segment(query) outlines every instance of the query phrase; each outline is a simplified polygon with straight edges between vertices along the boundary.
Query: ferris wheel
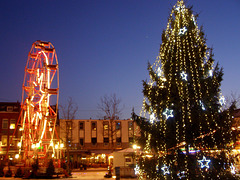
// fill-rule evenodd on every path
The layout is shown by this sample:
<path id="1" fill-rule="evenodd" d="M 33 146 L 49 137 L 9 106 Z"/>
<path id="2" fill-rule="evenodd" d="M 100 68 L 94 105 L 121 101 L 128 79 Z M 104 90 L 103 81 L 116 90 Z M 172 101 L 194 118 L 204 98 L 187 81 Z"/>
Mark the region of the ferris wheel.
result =
<path id="1" fill-rule="evenodd" d="M 50 42 L 46 42 L 38 40 L 32 44 L 32 47 L 28 55 L 27 63 L 25 69 L 25 73 L 22 91 L 22 114 L 20 124 L 20 131 L 22 131 L 21 141 L 18 143 L 19 149 L 19 154 L 21 150 L 23 150 L 25 158 L 33 156 L 33 149 L 39 148 L 44 157 L 53 142 L 55 128 L 57 117 L 57 112 L 59 89 L 59 79 L 58 62 L 56 52 L 54 46 Z"/>

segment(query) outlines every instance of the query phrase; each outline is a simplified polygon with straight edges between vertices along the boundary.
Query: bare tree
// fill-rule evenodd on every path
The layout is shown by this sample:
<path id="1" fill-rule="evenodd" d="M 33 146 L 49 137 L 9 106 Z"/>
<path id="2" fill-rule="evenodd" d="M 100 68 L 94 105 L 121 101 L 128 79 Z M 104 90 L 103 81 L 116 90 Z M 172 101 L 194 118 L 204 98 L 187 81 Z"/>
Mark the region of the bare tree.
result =
<path id="1" fill-rule="evenodd" d="M 60 107 L 60 109 L 62 120 L 60 123 L 64 124 L 61 126 L 60 126 L 62 131 L 64 135 L 64 139 L 62 139 L 64 142 L 66 147 L 67 153 L 67 164 L 69 168 L 70 157 L 69 150 L 69 149 L 72 145 L 73 137 L 73 131 L 74 127 L 73 125 L 73 121 L 75 118 L 76 114 L 78 110 L 78 107 L 76 103 L 74 103 L 71 97 L 68 97 L 67 102 L 66 104 L 62 106 L 63 105 L 58 106 Z"/>
<path id="2" fill-rule="evenodd" d="M 98 109 L 105 113 L 104 114 L 103 118 L 105 119 L 109 119 L 110 124 L 109 128 L 111 143 L 111 148 L 113 152 L 114 146 L 114 136 L 116 132 L 114 126 L 114 120 L 118 120 L 121 114 L 122 110 L 120 107 L 121 100 L 118 98 L 117 98 L 116 94 L 113 94 L 109 96 L 106 95 L 102 97 L 101 96 L 100 102 L 98 105 Z"/>
<path id="3" fill-rule="evenodd" d="M 120 114 L 121 116 L 122 108 L 121 110 L 120 107 L 119 108 L 121 101 L 119 98 L 117 98 L 116 94 L 113 94 L 109 96 L 106 95 L 102 97 L 101 96 L 100 103 L 99 102 L 98 107 L 101 111 L 105 113 L 104 118 L 105 119 L 119 119 Z"/>
<path id="4" fill-rule="evenodd" d="M 240 106 L 240 94 L 238 94 L 235 92 L 236 93 L 230 92 L 232 93 L 228 96 L 226 96 L 225 101 L 225 103 L 223 105 L 223 109 L 227 109 L 231 106 L 233 105 L 237 108 L 239 108 Z"/>

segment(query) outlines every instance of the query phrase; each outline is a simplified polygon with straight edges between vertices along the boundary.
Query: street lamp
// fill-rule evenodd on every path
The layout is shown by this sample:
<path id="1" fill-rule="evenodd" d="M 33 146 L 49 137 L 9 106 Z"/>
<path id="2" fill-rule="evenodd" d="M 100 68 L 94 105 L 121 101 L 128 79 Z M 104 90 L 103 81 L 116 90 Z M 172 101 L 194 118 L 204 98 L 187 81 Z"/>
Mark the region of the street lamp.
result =
<path id="1" fill-rule="evenodd" d="M 136 150 L 141 148 L 141 147 L 135 144 L 133 145 L 133 149 L 135 149 Z"/>

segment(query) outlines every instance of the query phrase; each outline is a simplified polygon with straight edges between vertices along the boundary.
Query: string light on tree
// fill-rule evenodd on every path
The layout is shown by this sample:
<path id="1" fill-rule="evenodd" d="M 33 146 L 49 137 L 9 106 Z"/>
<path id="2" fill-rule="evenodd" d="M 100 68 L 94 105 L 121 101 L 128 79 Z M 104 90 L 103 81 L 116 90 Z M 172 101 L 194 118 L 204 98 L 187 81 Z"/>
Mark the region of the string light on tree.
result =
<path id="1" fill-rule="evenodd" d="M 203 155 L 203 159 L 197 161 L 200 163 L 201 168 L 204 168 L 205 167 L 209 169 L 209 163 L 212 161 L 210 159 L 206 159 L 205 155 L 204 157 Z"/>
<path id="2" fill-rule="evenodd" d="M 145 176 L 149 179 L 163 179 L 162 176 L 168 174 L 169 179 L 204 179 L 206 171 L 201 171 L 201 168 L 209 168 L 210 161 L 205 157 L 201 160 L 199 159 L 200 153 L 197 151 L 189 157 L 190 147 L 197 150 L 201 149 L 204 154 L 206 150 L 216 147 L 227 147 L 228 144 L 233 141 L 230 122 L 232 122 L 231 109 L 221 111 L 220 103 L 223 102 L 219 93 L 223 74 L 222 69 L 214 65 L 212 49 L 207 47 L 203 29 L 198 27 L 195 16 L 191 8 L 186 7 L 183 0 L 178 0 L 176 5 L 172 8 L 166 28 L 162 34 L 162 42 L 160 47 L 159 56 L 153 64 L 148 66 L 150 80 L 143 81 L 143 93 L 144 97 L 142 110 L 139 116 L 133 113 L 133 119 L 136 121 L 143 133 L 138 142 L 144 149 L 143 154 L 146 156 L 151 153 L 152 158 L 139 158 L 139 166 L 143 173 L 141 177 Z M 218 169 L 219 165 L 210 164 L 217 171 L 216 176 L 220 176 L 222 167 Z M 184 157 L 178 150 L 180 146 L 184 148 L 186 153 Z M 230 161 L 224 160 L 226 166 L 230 167 Z M 149 125 L 151 121 L 155 125 Z M 191 164 L 192 160 L 197 163 Z M 160 156 L 153 156 L 154 153 Z M 167 156 L 172 153 L 174 156 Z M 174 163 L 169 162 L 176 162 L 177 168 Z M 209 171 L 206 173 L 213 173 Z"/>

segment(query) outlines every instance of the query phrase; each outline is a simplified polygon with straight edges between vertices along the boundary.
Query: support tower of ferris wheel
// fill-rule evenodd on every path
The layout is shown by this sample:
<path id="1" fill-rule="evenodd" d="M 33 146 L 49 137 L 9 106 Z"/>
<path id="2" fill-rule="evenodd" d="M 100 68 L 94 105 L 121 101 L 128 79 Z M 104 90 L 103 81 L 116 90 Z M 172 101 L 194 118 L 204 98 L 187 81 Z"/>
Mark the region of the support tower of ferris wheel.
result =
<path id="1" fill-rule="evenodd" d="M 22 111 L 20 121 L 17 125 L 20 125 L 21 137 L 18 143 L 19 150 L 19 154 L 23 153 L 23 159 L 41 154 L 42 157 L 46 157 L 46 153 L 50 152 L 54 154 L 54 150 L 53 141 L 57 116 L 58 103 L 59 87 L 59 79 L 58 62 L 56 52 L 54 46 L 50 42 L 46 42 L 38 40 L 32 44 L 32 47 L 29 53 L 27 63 L 25 69 L 25 73 L 22 91 Z M 36 155 L 36 151 L 34 154 L 34 150 L 38 149 Z"/>

